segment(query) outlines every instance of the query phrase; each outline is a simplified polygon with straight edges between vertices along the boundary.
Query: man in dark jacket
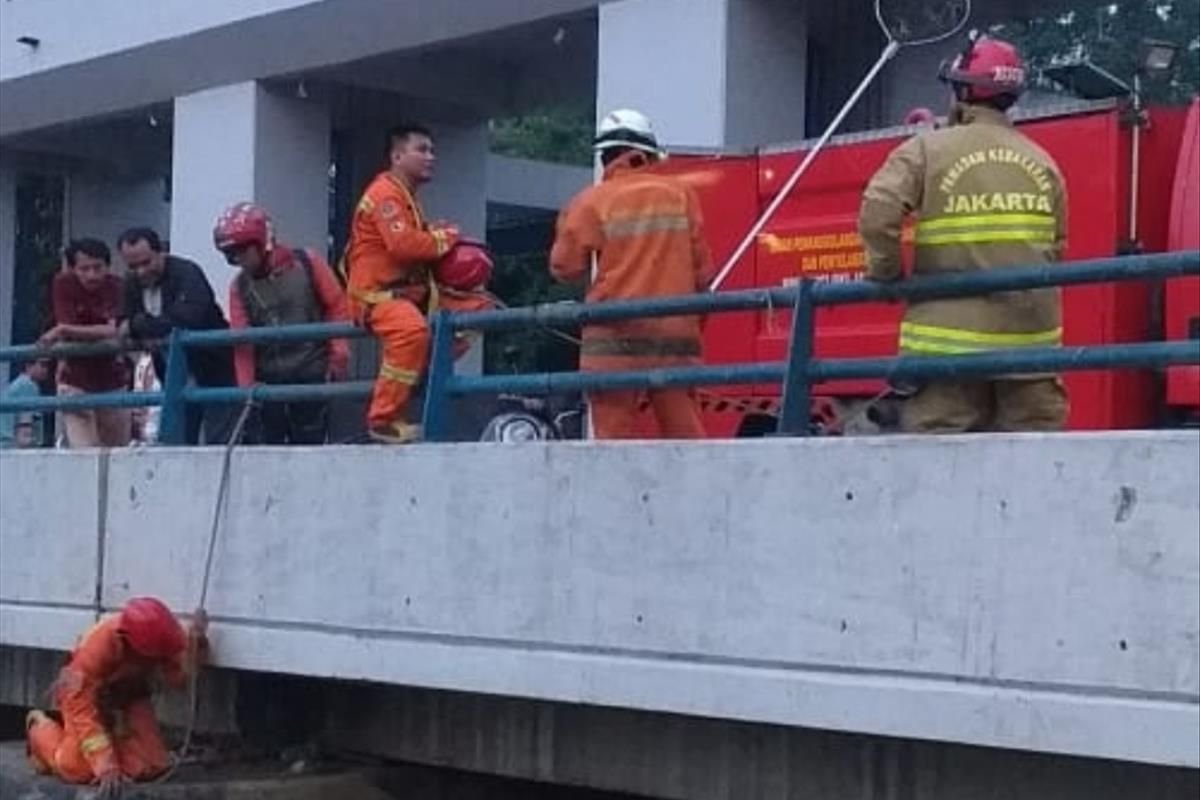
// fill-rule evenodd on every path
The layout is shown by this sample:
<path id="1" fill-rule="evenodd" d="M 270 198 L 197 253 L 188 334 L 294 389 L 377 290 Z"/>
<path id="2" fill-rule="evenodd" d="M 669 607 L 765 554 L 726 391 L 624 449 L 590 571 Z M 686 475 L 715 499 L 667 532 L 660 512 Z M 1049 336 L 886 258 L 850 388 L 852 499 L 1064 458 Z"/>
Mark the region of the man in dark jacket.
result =
<path id="1" fill-rule="evenodd" d="M 130 337 L 139 340 L 162 340 L 177 328 L 193 330 L 228 329 L 228 322 L 216 302 L 213 290 L 201 268 L 192 261 L 164 252 L 161 240 L 155 231 L 149 228 L 133 228 L 120 235 L 117 244 L 129 272 L 124 286 L 123 327 Z M 228 348 L 198 348 L 187 352 L 189 375 L 200 387 L 221 387 L 235 385 L 232 351 Z M 202 422 L 205 443 L 224 443 L 228 437 L 232 411 L 227 407 L 189 405 L 186 412 L 185 427 L 187 444 L 199 444 Z M 160 381 L 165 381 L 165 360 L 160 352 L 155 357 L 155 365 Z"/>

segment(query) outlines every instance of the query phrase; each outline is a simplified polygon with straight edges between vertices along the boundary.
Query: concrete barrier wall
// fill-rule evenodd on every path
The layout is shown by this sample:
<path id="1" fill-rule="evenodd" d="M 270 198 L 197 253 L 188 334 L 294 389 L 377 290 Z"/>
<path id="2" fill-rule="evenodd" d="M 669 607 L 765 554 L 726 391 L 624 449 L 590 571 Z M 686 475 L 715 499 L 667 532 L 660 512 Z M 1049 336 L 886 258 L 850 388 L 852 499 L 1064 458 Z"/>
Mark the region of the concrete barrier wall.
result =
<path id="1" fill-rule="evenodd" d="M 502 447 L 489 445 L 243 451 L 235 455 L 229 506 L 215 554 L 209 597 L 217 661 L 226 666 L 850 731 L 1194 766 L 1200 763 L 1200 441 L 1194 433 L 1129 434 Z M 1 456 L 0 644 L 67 646 L 59 631 L 33 634 L 39 614 L 93 602 L 97 578 L 106 609 L 137 593 L 155 593 L 183 610 L 197 604 L 220 469 L 220 452 L 146 449 L 102 456 L 18 453 Z M 64 496 L 63 485 L 90 481 L 90 503 Z M 70 589 L 34 577 L 58 574 L 60 561 Z"/>
<path id="2" fill-rule="evenodd" d="M 16 642 L 34 648 L 61 648 L 70 643 L 86 623 L 94 619 L 98 599 L 99 555 L 102 544 L 103 487 L 108 459 L 96 453 L 3 453 L 0 457 L 0 642 Z"/>

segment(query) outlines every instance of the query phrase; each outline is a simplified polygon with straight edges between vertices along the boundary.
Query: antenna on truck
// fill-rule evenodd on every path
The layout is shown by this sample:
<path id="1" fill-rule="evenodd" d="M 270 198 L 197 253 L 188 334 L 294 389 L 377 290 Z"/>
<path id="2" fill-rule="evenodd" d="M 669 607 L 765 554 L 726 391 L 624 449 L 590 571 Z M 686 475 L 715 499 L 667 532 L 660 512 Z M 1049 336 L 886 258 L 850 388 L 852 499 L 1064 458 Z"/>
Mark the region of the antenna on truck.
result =
<path id="1" fill-rule="evenodd" d="M 967 25 L 972 9 L 972 0 L 875 0 L 875 16 L 879 26 L 886 36 L 887 42 L 878 59 L 806 156 L 791 174 L 726 261 L 709 286 L 710 291 L 718 290 L 738 262 L 835 132 L 888 62 L 894 58 L 902 48 L 923 46 L 946 40 L 960 32 Z"/>

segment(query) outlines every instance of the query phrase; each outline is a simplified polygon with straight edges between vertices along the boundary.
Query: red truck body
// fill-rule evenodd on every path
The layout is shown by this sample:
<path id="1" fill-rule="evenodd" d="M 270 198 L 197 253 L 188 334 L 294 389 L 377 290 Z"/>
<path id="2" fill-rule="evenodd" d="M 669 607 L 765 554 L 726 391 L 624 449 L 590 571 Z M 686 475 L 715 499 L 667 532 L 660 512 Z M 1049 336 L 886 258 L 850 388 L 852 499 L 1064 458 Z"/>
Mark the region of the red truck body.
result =
<path id="1" fill-rule="evenodd" d="M 1200 98 L 1192 103 L 1187 120 L 1173 187 L 1168 236 L 1168 250 L 1200 249 Z M 1200 338 L 1200 277 L 1190 276 L 1168 281 L 1165 296 L 1164 320 L 1166 337 L 1170 339 Z M 1166 382 L 1166 403 L 1177 415 L 1194 420 L 1200 413 L 1200 365 L 1169 367 Z"/>
<path id="2" fill-rule="evenodd" d="M 802 277 L 836 281 L 861 279 L 864 255 L 855 230 L 862 190 L 891 150 L 915 130 L 906 128 L 839 137 L 820 155 L 731 274 L 722 290 L 780 285 Z M 1068 260 L 1115 256 L 1129 245 L 1130 221 L 1132 130 L 1116 103 L 1079 104 L 1019 121 L 1020 129 L 1050 152 L 1064 173 L 1068 194 Z M 1200 175 L 1200 102 L 1190 108 L 1151 108 L 1141 134 L 1136 234 L 1141 249 L 1151 252 L 1200 246 Z M 1165 292 L 1145 283 L 1108 283 L 1064 289 L 1064 337 L 1066 344 L 1105 344 L 1159 339 L 1165 315 L 1167 336 L 1181 339 L 1200 322 L 1200 281 L 1190 279 L 1168 282 Z M 699 192 L 713 258 L 723 262 L 805 153 L 803 146 L 764 149 L 753 153 L 674 156 L 660 168 L 687 179 Z M 1163 410 L 1162 376 L 1148 370 L 1077 372 L 1065 375 L 1071 403 L 1068 427 L 1075 429 L 1109 429 L 1156 425 Z M 876 304 L 819 309 L 816 319 L 814 348 L 817 357 L 860 357 L 895 355 L 900 306 Z M 705 360 L 709 363 L 779 360 L 785 358 L 791 314 L 781 309 L 713 316 L 705 327 Z M 712 436 L 747 434 L 746 421 L 769 412 L 780 391 L 778 386 L 717 387 L 706 393 L 706 423 Z M 814 386 L 814 413 L 822 403 L 850 403 L 875 396 L 884 386 L 880 381 L 847 381 Z M 1169 401 L 1200 408 L 1200 369 L 1171 370 L 1166 394 Z"/>

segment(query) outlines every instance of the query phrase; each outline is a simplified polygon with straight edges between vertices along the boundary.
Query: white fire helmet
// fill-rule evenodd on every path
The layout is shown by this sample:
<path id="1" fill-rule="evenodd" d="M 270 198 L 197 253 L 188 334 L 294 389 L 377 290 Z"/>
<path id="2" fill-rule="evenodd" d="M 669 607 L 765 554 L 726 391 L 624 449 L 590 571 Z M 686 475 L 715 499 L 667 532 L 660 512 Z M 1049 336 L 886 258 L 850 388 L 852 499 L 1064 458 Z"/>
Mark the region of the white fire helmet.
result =
<path id="1" fill-rule="evenodd" d="M 659 157 L 663 156 L 650 120 L 641 112 L 630 109 L 619 109 L 610 112 L 600 120 L 593 146 L 597 152 L 619 147 L 636 149 Z"/>

